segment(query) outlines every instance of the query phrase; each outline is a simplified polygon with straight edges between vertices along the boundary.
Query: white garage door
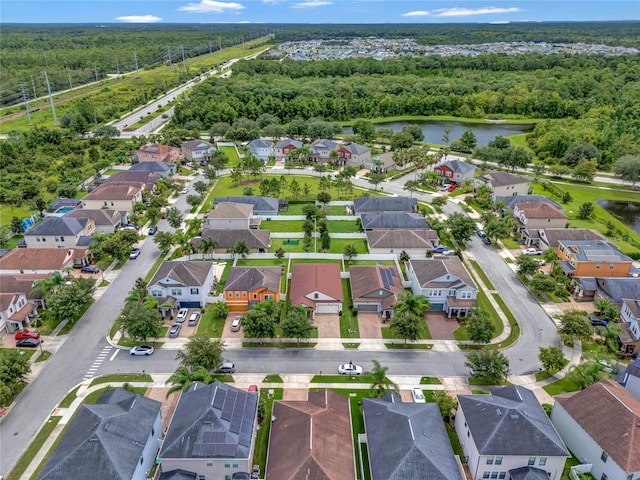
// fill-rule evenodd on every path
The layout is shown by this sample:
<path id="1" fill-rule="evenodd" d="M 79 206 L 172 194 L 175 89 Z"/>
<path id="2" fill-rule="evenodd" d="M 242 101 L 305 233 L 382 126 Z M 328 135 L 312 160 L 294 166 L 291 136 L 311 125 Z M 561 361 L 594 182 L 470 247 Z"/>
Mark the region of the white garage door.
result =
<path id="1" fill-rule="evenodd" d="M 340 304 L 331 303 L 328 303 L 324 304 L 317 304 L 316 309 L 316 313 L 339 313 L 340 309 Z"/>

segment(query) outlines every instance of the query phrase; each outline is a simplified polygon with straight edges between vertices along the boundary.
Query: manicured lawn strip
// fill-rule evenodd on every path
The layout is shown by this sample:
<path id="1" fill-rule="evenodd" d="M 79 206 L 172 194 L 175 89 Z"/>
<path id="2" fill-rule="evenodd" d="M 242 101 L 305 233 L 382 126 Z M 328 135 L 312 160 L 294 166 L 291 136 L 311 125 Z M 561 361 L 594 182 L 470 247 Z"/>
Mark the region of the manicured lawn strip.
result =
<path id="1" fill-rule="evenodd" d="M 156 341 L 151 341 L 141 342 L 137 340 L 133 340 L 127 337 L 122 336 L 118 342 L 118 346 L 131 347 L 144 344 L 145 345 L 153 346 L 155 348 L 161 348 L 165 343 L 156 339 Z M 168 330 L 169 326 L 161 326 L 161 337 L 165 336 Z"/>
<path id="2" fill-rule="evenodd" d="M 328 228 L 330 233 L 359 233 L 361 230 L 358 225 L 356 221 L 338 220 L 329 220 L 328 223 Z"/>
<path id="3" fill-rule="evenodd" d="M 122 374 L 116 374 L 106 375 L 99 377 L 93 379 L 90 386 L 107 383 L 118 382 L 152 382 L 153 380 L 150 374 L 126 373 Z"/>
<path id="4" fill-rule="evenodd" d="M 211 377 L 215 380 L 226 383 L 234 383 L 235 381 L 232 375 L 230 374 L 215 374 Z"/>
<path id="5" fill-rule="evenodd" d="M 23 353 L 21 354 L 27 357 L 25 358 L 29 358 L 35 354 L 37 350 L 35 349 L 13 348 L 0 348 L 0 356 L 7 353 L 11 351 L 17 350 Z"/>
<path id="6" fill-rule="evenodd" d="M 263 381 L 265 383 L 283 383 L 283 380 L 279 374 L 272 374 L 265 376 L 265 377 Z"/>
<path id="7" fill-rule="evenodd" d="M 343 347 L 346 349 L 355 349 L 359 348 L 360 344 L 361 343 L 342 343 Z"/>
<path id="8" fill-rule="evenodd" d="M 261 475 L 264 476 L 268 449 L 269 436 L 274 400 L 282 400 L 284 390 L 281 388 L 273 388 L 273 397 L 269 397 L 267 388 L 260 391 L 260 402 L 265 402 L 266 406 L 264 419 L 260 425 L 260 429 L 257 431 L 253 459 L 253 464 L 256 464 L 260 466 Z"/>
<path id="9" fill-rule="evenodd" d="M 366 384 L 371 382 L 372 380 L 369 375 L 365 373 L 361 375 L 352 375 L 328 374 L 324 374 L 314 375 L 310 381 L 310 383 L 347 383 Z"/>
<path id="10" fill-rule="evenodd" d="M 261 230 L 268 230 L 272 232 L 293 232 L 298 233 L 302 232 L 302 228 L 303 222 L 302 220 L 273 220 L 269 221 L 262 221 L 260 227 Z M 302 239 L 300 239 L 300 244 L 302 243 Z"/>
<path id="11" fill-rule="evenodd" d="M 453 331 L 452 334 L 455 340 L 462 341 L 470 340 L 469 339 L 466 327 L 463 325 L 461 325 Z"/>
<path id="12" fill-rule="evenodd" d="M 492 380 L 484 378 L 485 377 L 470 377 L 468 380 L 469 385 L 481 386 L 498 385 L 508 385 L 508 382 L 503 381 L 501 382 L 496 382 Z"/>
<path id="13" fill-rule="evenodd" d="M 472 389 L 471 392 L 473 394 L 488 394 L 492 393 L 488 390 L 478 389 Z"/>
<path id="14" fill-rule="evenodd" d="M 455 455 L 458 455 L 461 459 L 465 458 L 460 442 L 456 433 L 452 427 L 449 424 L 445 423 L 445 427 L 451 444 Z"/>
<path id="15" fill-rule="evenodd" d="M 42 362 L 47 360 L 52 354 L 51 352 L 47 350 L 43 350 L 38 356 L 35 361 L 38 362 Z"/>
<path id="16" fill-rule="evenodd" d="M 498 293 L 492 294 L 494 300 L 499 304 L 500 308 L 507 318 L 511 327 L 511 331 L 509 336 L 505 341 L 493 345 L 489 345 L 485 348 L 503 348 L 512 344 L 519 338 L 520 334 L 520 328 L 515 317 L 504 301 Z"/>
<path id="17" fill-rule="evenodd" d="M 299 345 L 295 342 L 272 342 L 264 341 L 261 346 L 257 341 L 255 342 L 243 341 L 242 345 L 244 349 L 245 348 L 315 348 L 318 343 L 306 343 L 303 340 Z"/>
<path id="18" fill-rule="evenodd" d="M 51 416 L 47 422 L 42 427 L 25 451 L 9 474 L 6 476 L 6 480 L 19 480 L 26 469 L 31 463 L 36 454 L 40 451 L 43 445 L 52 433 L 54 429 L 62 418 L 61 416 Z"/>
<path id="19" fill-rule="evenodd" d="M 333 253 L 342 254 L 346 245 L 353 244 L 356 248 L 358 254 L 364 254 L 368 253 L 368 249 L 366 239 L 340 239 L 332 238 L 330 248 L 328 253 Z"/>
<path id="20" fill-rule="evenodd" d="M 70 407 L 72 403 L 75 399 L 77 395 L 77 392 L 80 387 L 81 386 L 77 386 L 66 395 L 63 399 L 58 405 L 58 407 L 62 408 L 66 408 Z"/>
<path id="21" fill-rule="evenodd" d="M 343 301 L 344 308 L 343 309 L 343 313 L 340 317 L 340 334 L 341 338 L 360 338 L 359 329 L 359 324 L 356 316 L 351 308 L 352 300 L 349 280 L 345 278 L 346 279 L 342 279 Z"/>
<path id="22" fill-rule="evenodd" d="M 555 382 L 543 387 L 543 388 L 549 395 L 553 396 L 561 394 L 580 390 L 580 385 L 570 379 L 566 377 Z"/>
<path id="23" fill-rule="evenodd" d="M 431 350 L 433 346 L 429 344 L 415 343 L 400 344 L 396 343 L 385 343 L 384 346 L 388 349 L 410 349 L 427 350 Z"/>
<path id="24" fill-rule="evenodd" d="M 63 326 L 58 335 L 64 335 L 69 333 L 76 325 L 85 313 L 94 302 L 93 298 L 83 306 L 80 311 L 73 319 L 69 321 Z"/>
<path id="25" fill-rule="evenodd" d="M 553 373 L 549 372 L 543 370 L 535 373 L 535 378 L 537 382 L 540 381 L 544 380 L 553 376 Z"/>
<path id="26" fill-rule="evenodd" d="M 376 260 L 360 260 L 354 259 L 356 260 L 350 260 L 349 265 L 354 265 L 373 266 L 381 264 L 381 265 L 394 266 L 395 266 L 395 262 L 392 260 L 386 260 L 382 261 Z"/>
<path id="27" fill-rule="evenodd" d="M 433 385 L 440 385 L 443 383 L 436 377 L 422 377 L 420 381 L 420 384 Z"/>
<path id="28" fill-rule="evenodd" d="M 491 290 L 495 290 L 494 286 L 486 274 L 477 262 L 477 261 L 473 260 L 469 260 L 470 263 L 473 267 L 476 272 L 480 277 L 483 282 L 487 288 Z"/>
<path id="29" fill-rule="evenodd" d="M 520 244 L 513 239 L 511 238 L 503 238 L 499 240 L 504 244 L 506 248 L 511 250 L 516 249 L 521 249 L 521 248 Z"/>
<path id="30" fill-rule="evenodd" d="M 397 336 L 396 336 L 391 327 L 381 327 L 382 337 L 384 339 L 393 339 L 404 340 Z M 430 332 L 427 325 L 425 321 L 422 325 L 421 332 L 419 339 L 426 340 L 432 339 Z M 407 340 L 407 345 L 411 344 L 411 342 Z M 396 347 L 387 347 L 390 348 L 398 348 Z"/>
<path id="31" fill-rule="evenodd" d="M 197 334 L 212 338 L 220 338 L 223 332 L 226 318 L 221 318 L 215 315 L 213 308 L 207 308 L 201 318 L 197 330 Z"/>

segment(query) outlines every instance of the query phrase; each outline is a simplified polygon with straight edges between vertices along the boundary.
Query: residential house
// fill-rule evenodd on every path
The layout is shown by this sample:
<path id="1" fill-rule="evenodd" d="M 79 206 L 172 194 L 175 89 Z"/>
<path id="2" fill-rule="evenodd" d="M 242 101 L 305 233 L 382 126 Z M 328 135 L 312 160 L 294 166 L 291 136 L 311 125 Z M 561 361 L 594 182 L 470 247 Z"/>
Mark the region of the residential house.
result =
<path id="1" fill-rule="evenodd" d="M 551 415 L 552 422 L 567 446 L 582 464 L 591 464 L 590 472 L 596 479 L 617 480 L 636 480 L 640 478 L 640 416 L 640 401 L 616 382 L 608 379 L 592 385 L 581 391 L 557 396 Z"/>
<path id="2" fill-rule="evenodd" d="M 117 182 L 107 182 L 99 186 L 82 198 L 82 204 L 83 208 L 92 209 L 107 209 L 130 213 L 134 210 L 135 204 L 142 201 L 142 191 L 144 190 L 145 184 L 141 182 Z"/>
<path id="3" fill-rule="evenodd" d="M 478 288 L 458 257 L 454 256 L 426 259 L 411 259 L 407 264 L 407 275 L 412 283 L 412 290 L 414 294 L 427 297 L 430 302 L 432 311 L 444 311 L 450 319 L 452 315 L 461 316 L 466 316 L 470 310 L 476 306 Z"/>
<path id="4" fill-rule="evenodd" d="M 155 193 L 157 183 L 162 177 L 160 174 L 147 171 L 135 171 L 127 170 L 115 173 L 107 177 L 103 183 L 114 182 L 136 183 L 139 182 L 144 184 L 144 190 L 150 193 Z"/>
<path id="5" fill-rule="evenodd" d="M 125 222 L 126 218 L 119 212 L 115 210 L 93 209 L 80 208 L 71 211 L 65 214 L 63 218 L 89 219 L 93 221 L 95 225 L 95 232 L 104 233 L 114 233 L 118 227 Z"/>
<path id="6" fill-rule="evenodd" d="M 461 480 L 465 479 L 460 460 L 454 453 L 438 406 L 434 403 L 403 403 L 398 394 L 389 394 L 380 399 L 365 398 L 362 402 L 370 471 L 372 480 Z"/>
<path id="7" fill-rule="evenodd" d="M 459 160 L 448 160 L 434 167 L 434 171 L 439 174 L 442 179 L 453 183 L 460 184 L 467 180 L 473 182 L 476 167 L 469 163 Z"/>
<path id="8" fill-rule="evenodd" d="M 526 203 L 516 203 L 513 210 L 513 215 L 516 220 L 516 228 L 520 230 L 524 229 L 554 228 L 566 228 L 568 219 L 564 213 L 556 208 L 545 202 L 530 202 Z"/>
<path id="9" fill-rule="evenodd" d="M 199 478 L 210 480 L 230 480 L 237 473 L 247 473 L 251 471 L 255 437 L 258 401 L 258 393 L 248 392 L 236 388 L 228 384 L 217 381 L 207 385 L 196 382 L 187 391 L 182 392 L 158 455 L 159 469 L 164 473 L 179 469 L 197 474 Z"/>
<path id="10" fill-rule="evenodd" d="M 251 253 L 265 253 L 271 246 L 270 240 L 271 232 L 267 230 L 243 229 L 205 229 L 200 237 L 193 237 L 192 242 L 196 247 L 201 248 L 203 239 L 211 238 L 216 246 L 213 250 L 214 252 L 225 253 L 229 249 L 237 245 L 238 242 L 243 241 L 248 247 Z"/>
<path id="11" fill-rule="evenodd" d="M 74 248 L 79 244 L 83 244 L 82 238 L 91 236 L 95 231 L 95 223 L 93 219 L 87 218 L 71 218 L 66 217 L 47 217 L 26 232 L 24 234 L 24 241 L 27 248 L 58 248 L 65 249 Z"/>
<path id="12" fill-rule="evenodd" d="M 502 196 L 523 195 L 528 194 L 530 183 L 530 178 L 501 171 L 492 171 L 475 178 L 475 188 L 483 184 L 488 186 L 494 196 Z"/>
<path id="13" fill-rule="evenodd" d="M 621 343 L 621 350 L 625 355 L 636 356 L 640 353 L 640 295 L 634 299 L 628 298 L 622 298 L 622 305 L 620 311 L 620 331 L 617 333 Z M 635 279 L 639 282 L 640 280 Z"/>
<path id="14" fill-rule="evenodd" d="M 504 205 L 504 209 L 512 212 L 514 209 L 516 204 L 521 203 L 546 203 L 560 211 L 564 210 L 563 206 L 549 198 L 542 195 L 534 194 L 526 194 L 523 195 L 494 196 L 494 203 L 500 202 Z"/>
<path id="15" fill-rule="evenodd" d="M 189 472 L 185 470 L 179 469 L 172 470 L 163 472 L 159 475 L 158 480 L 198 480 L 198 475 L 194 472 Z M 246 475 L 245 479 L 249 479 L 251 477 Z"/>
<path id="16" fill-rule="evenodd" d="M 161 402 L 136 394 L 122 388 L 117 388 L 102 393 L 95 404 L 82 404 L 66 428 L 59 442 L 39 475 L 37 480 L 59 480 L 78 479 L 109 480 L 145 480 L 150 476 L 162 434 Z"/>
<path id="17" fill-rule="evenodd" d="M 178 162 L 181 156 L 181 151 L 179 148 L 171 146 L 154 143 L 143 146 L 138 150 L 137 155 L 138 160 L 140 163 L 145 162 L 167 162 L 174 163 Z"/>
<path id="18" fill-rule="evenodd" d="M 542 250 L 552 249 L 556 250 L 558 246 L 558 242 L 562 240 L 566 241 L 585 240 L 605 240 L 604 236 L 594 230 L 579 228 L 527 228 L 521 232 L 525 237 L 527 246 L 536 244 Z"/>
<path id="19" fill-rule="evenodd" d="M 251 228 L 254 208 L 252 203 L 239 203 L 221 202 L 216 204 L 215 209 L 210 211 L 206 220 L 204 228 L 209 229 L 247 229 Z M 252 224 L 258 226 L 257 219 Z"/>
<path id="20" fill-rule="evenodd" d="M 307 400 L 278 400 L 273 403 L 272 421 L 269 433 L 269 442 L 265 480 L 301 479 L 326 480 L 352 480 L 356 478 L 349 398 L 331 390 L 309 391 Z"/>
<path id="21" fill-rule="evenodd" d="M 570 455 L 561 438 L 538 401 L 533 392 L 521 386 L 511 385 L 496 389 L 489 394 L 458 395 L 458 407 L 455 417 L 455 430 L 465 455 L 472 480 L 493 478 L 509 479 L 512 471 L 520 472 L 520 468 L 533 467 L 547 472 L 549 480 L 560 480 L 566 460 Z"/>
<path id="22" fill-rule="evenodd" d="M 3 290 L 0 294 L 0 332 L 4 332 L 8 331 L 13 332 L 28 329 L 30 325 L 31 318 L 36 316 L 36 308 L 34 303 L 28 301 L 26 293 L 19 293 L 5 292 L 3 284 Z"/>
<path id="23" fill-rule="evenodd" d="M 430 228 L 430 226 L 427 220 L 422 215 L 418 213 L 402 211 L 403 212 L 385 212 L 361 213 L 361 225 L 363 230 L 376 230 L 401 229 L 405 230 Z"/>
<path id="24" fill-rule="evenodd" d="M 368 313 L 380 313 L 383 319 L 387 319 L 391 317 L 393 313 L 392 307 L 397 301 L 398 296 L 404 292 L 404 288 L 401 275 L 398 271 L 395 266 L 374 265 L 376 266 L 350 266 L 349 270 L 350 274 L 350 280 L 351 292 L 353 303 L 353 308 L 359 312 Z"/>
<path id="25" fill-rule="evenodd" d="M 26 296 L 28 301 L 34 304 L 37 310 L 46 308 L 45 302 L 42 292 L 38 289 L 34 290 L 35 282 L 46 279 L 50 277 L 50 274 L 4 274 L 0 274 L 0 291 L 3 293 L 22 294 Z"/>
<path id="26" fill-rule="evenodd" d="M 268 162 L 270 158 L 274 156 L 274 143 L 270 141 L 261 139 L 256 139 L 251 141 L 247 144 L 247 148 L 258 158 L 264 162 Z"/>
<path id="27" fill-rule="evenodd" d="M 176 308 L 202 308 L 206 302 L 206 298 L 212 290 L 217 279 L 215 279 L 213 262 L 207 261 L 164 261 L 147 286 L 147 293 L 157 298 L 161 307 L 166 304 Z"/>
<path id="28" fill-rule="evenodd" d="M 255 196 L 229 196 L 225 197 L 216 197 L 214 200 L 214 207 L 221 203 L 249 204 L 253 206 L 252 215 L 269 217 L 278 215 L 279 207 L 280 203 L 279 199 L 273 197 Z"/>
<path id="29" fill-rule="evenodd" d="M 182 143 L 181 148 L 181 152 L 184 158 L 190 161 L 197 162 L 208 162 L 211 160 L 212 156 L 216 149 L 215 146 L 208 142 L 199 139 L 195 139 Z"/>
<path id="30" fill-rule="evenodd" d="M 393 152 L 387 152 L 378 154 L 365 163 L 364 167 L 372 172 L 383 173 L 388 173 L 389 171 L 397 169 L 397 165 L 393 157 Z"/>
<path id="31" fill-rule="evenodd" d="M 593 299 L 604 298 L 608 299 L 617 306 L 621 306 L 624 298 L 640 298 L 640 283 L 637 278 L 627 277 L 577 277 L 572 281 L 576 286 L 575 296 L 579 298 L 588 300 Z"/>
<path id="32" fill-rule="evenodd" d="M 417 204 L 417 200 L 414 198 L 400 196 L 392 197 L 383 196 L 385 197 L 367 197 L 357 198 L 353 200 L 355 215 L 361 216 L 364 213 L 389 212 L 412 212 L 414 213 L 418 211 Z"/>
<path id="33" fill-rule="evenodd" d="M 410 255 L 417 255 L 424 256 L 426 252 L 431 252 L 438 241 L 438 235 L 435 230 L 427 229 L 417 229 L 409 230 L 395 229 L 393 230 L 370 230 L 365 232 L 367 239 L 368 249 L 370 254 L 383 253 L 387 253 L 399 255 L 403 251 Z"/>
<path id="34" fill-rule="evenodd" d="M 295 140 L 288 138 L 286 138 L 276 143 L 274 147 L 276 160 L 280 161 L 287 160 L 289 153 L 302 147 L 303 143 L 297 140 Z"/>
<path id="35" fill-rule="evenodd" d="M 557 252 L 563 272 L 567 275 L 573 277 L 627 277 L 631 270 L 633 260 L 625 255 L 609 242 L 600 240 L 559 240 Z"/>
<path id="36" fill-rule="evenodd" d="M 77 199 L 61 198 L 57 198 L 48 205 L 47 209 L 43 212 L 44 216 L 61 216 L 71 211 L 80 205 L 81 205 L 81 201 Z"/>
<path id="37" fill-rule="evenodd" d="M 301 305 L 310 309 L 314 317 L 316 313 L 332 313 L 336 314 L 342 312 L 343 302 L 342 282 L 339 265 L 334 263 L 312 264 L 295 263 L 292 267 L 292 272 L 290 290 L 290 302 L 293 307 Z"/>
<path id="38" fill-rule="evenodd" d="M 63 273 L 67 268 L 79 267 L 89 264 L 89 250 L 85 248 L 64 249 L 52 248 L 21 248 L 14 249 L 0 258 L 0 270 L 4 274 L 47 274 L 56 271 Z"/>
<path id="39" fill-rule="evenodd" d="M 339 147 L 338 143 L 334 141 L 323 139 L 318 139 L 311 143 L 310 148 L 312 152 L 311 159 L 313 161 L 321 163 L 327 163 L 331 161 L 331 151 L 334 150 L 337 152 Z M 336 156 L 336 160 L 338 159 Z"/>
<path id="40" fill-rule="evenodd" d="M 243 312 L 249 310 L 256 304 L 264 301 L 270 299 L 276 302 L 280 301 L 280 284 L 282 272 L 282 267 L 231 267 L 224 289 L 224 298 L 231 312 Z"/>
<path id="41" fill-rule="evenodd" d="M 339 150 L 340 157 L 339 158 L 339 164 L 346 166 L 360 168 L 371 161 L 371 148 L 355 143 L 341 146 Z"/>
<path id="42" fill-rule="evenodd" d="M 625 387 L 639 402 L 640 400 L 640 356 L 634 360 L 630 361 L 627 366 L 624 376 L 623 382 L 622 382 Z"/>
<path id="43" fill-rule="evenodd" d="M 164 178 L 166 178 L 175 173 L 176 173 L 176 165 L 172 163 L 163 162 L 157 161 L 149 161 L 136 164 L 130 167 L 128 171 L 133 172 L 147 172 L 156 173 L 160 175 Z"/>

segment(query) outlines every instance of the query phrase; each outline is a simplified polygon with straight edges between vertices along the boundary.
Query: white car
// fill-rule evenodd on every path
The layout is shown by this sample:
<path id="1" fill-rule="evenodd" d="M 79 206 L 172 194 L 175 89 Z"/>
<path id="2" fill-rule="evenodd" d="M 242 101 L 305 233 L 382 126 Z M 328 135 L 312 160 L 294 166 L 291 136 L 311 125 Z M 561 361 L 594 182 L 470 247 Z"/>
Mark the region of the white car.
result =
<path id="1" fill-rule="evenodd" d="M 525 255 L 542 255 L 543 252 L 541 250 L 531 247 L 523 250 L 522 249 L 522 254 Z"/>
<path id="2" fill-rule="evenodd" d="M 186 308 L 181 308 L 178 312 L 178 313 L 176 317 L 176 322 L 181 323 L 183 323 L 185 320 L 188 313 L 188 309 Z"/>
<path id="3" fill-rule="evenodd" d="M 183 188 L 181 192 L 181 194 L 186 194 L 188 193 L 188 189 L 187 188 Z"/>
<path id="4" fill-rule="evenodd" d="M 152 355 L 154 351 L 154 347 L 146 345 L 139 345 L 141 346 L 136 346 L 131 348 L 130 351 L 130 355 L 135 356 L 148 356 Z"/>
<path id="5" fill-rule="evenodd" d="M 411 391 L 413 399 L 415 403 L 424 403 L 426 402 L 425 397 L 423 391 L 420 387 L 413 387 Z"/>
<path id="6" fill-rule="evenodd" d="M 364 372 L 361 366 L 356 365 L 352 363 L 347 363 L 349 364 L 345 364 L 339 365 L 338 372 L 339 374 L 346 375 L 360 375 Z"/>
<path id="7" fill-rule="evenodd" d="M 542 266 L 546 264 L 545 260 L 540 258 L 537 258 L 533 260 L 539 265 Z"/>

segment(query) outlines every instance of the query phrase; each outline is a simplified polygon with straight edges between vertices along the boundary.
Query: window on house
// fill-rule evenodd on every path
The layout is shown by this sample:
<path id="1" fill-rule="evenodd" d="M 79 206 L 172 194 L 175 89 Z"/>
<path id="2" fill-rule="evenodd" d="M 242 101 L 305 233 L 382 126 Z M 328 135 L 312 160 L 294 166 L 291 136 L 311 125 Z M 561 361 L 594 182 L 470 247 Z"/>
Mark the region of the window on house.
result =
<path id="1" fill-rule="evenodd" d="M 207 460 L 206 465 L 210 467 L 213 466 L 213 461 L 211 460 Z"/>
<path id="2" fill-rule="evenodd" d="M 236 461 L 234 461 L 233 464 L 233 468 L 239 468 L 239 463 Z"/>
<path id="3" fill-rule="evenodd" d="M 500 472 L 498 478 L 501 479 L 505 479 L 506 477 L 506 472 Z"/>
<path id="4" fill-rule="evenodd" d="M 195 294 L 195 295 L 199 294 L 199 288 L 191 288 L 190 291 L 191 294 Z"/>
<path id="5" fill-rule="evenodd" d="M 242 292 L 242 297 L 245 298 L 246 298 L 247 294 L 247 292 L 245 291 Z"/>
<path id="6" fill-rule="evenodd" d="M 103 203 L 104 203 L 104 206 L 108 206 L 108 204 L 105 200 Z"/>
<path id="7" fill-rule="evenodd" d="M 235 292 L 235 297 L 238 298 L 239 298 L 240 294 L 240 292 L 238 291 Z"/>
<path id="8" fill-rule="evenodd" d="M 319 298 L 319 294 L 318 293 L 314 293 L 314 299 L 318 299 Z"/>
<path id="9" fill-rule="evenodd" d="M 57 242 L 59 241 L 59 237 L 57 235 L 55 238 L 56 243 Z"/>
<path id="10" fill-rule="evenodd" d="M 488 465 L 492 465 L 494 462 L 494 458 L 492 455 L 491 457 L 487 457 L 486 460 L 486 464 Z"/>
<path id="11" fill-rule="evenodd" d="M 614 264 L 610 264 L 609 268 L 612 269 L 614 268 Z"/>
<path id="12" fill-rule="evenodd" d="M 206 479 L 205 475 L 200 474 L 199 476 L 198 474 L 198 480 L 206 480 Z"/>
<path id="13" fill-rule="evenodd" d="M 539 462 L 539 466 L 545 466 L 547 461 L 547 457 L 540 457 Z"/>
<path id="14" fill-rule="evenodd" d="M 491 477 L 489 478 L 493 479 L 497 479 L 498 477 L 498 472 L 496 471 L 492 472 L 491 473 Z"/>
<path id="15" fill-rule="evenodd" d="M 600 269 L 601 266 L 600 263 L 597 263 L 596 265 L 596 269 Z"/>
<path id="16" fill-rule="evenodd" d="M 501 465 L 503 460 L 503 457 L 499 456 L 496 456 L 495 459 L 495 465 Z"/>
<path id="17" fill-rule="evenodd" d="M 182 295 L 182 291 L 181 289 L 173 288 L 175 289 L 171 289 L 171 295 L 174 296 L 180 296 Z"/>
<path id="18" fill-rule="evenodd" d="M 40 237 L 36 237 L 37 242 L 40 242 L 40 240 L 41 242 Z"/>
<path id="19" fill-rule="evenodd" d="M 602 457 L 600 457 L 604 464 L 605 463 L 606 463 L 608 458 L 608 454 L 604 451 L 602 451 L 601 456 Z"/>
<path id="20" fill-rule="evenodd" d="M 152 290 L 152 296 L 157 297 L 162 297 L 162 291 L 160 290 Z"/>
<path id="21" fill-rule="evenodd" d="M 626 478 L 626 480 L 633 480 L 633 474 L 629 474 Z"/>
<path id="22" fill-rule="evenodd" d="M 483 472 L 483 477 L 481 478 L 485 479 L 489 479 L 490 477 L 490 472 Z"/>
<path id="23" fill-rule="evenodd" d="M 601 477 L 601 480 L 607 480 L 608 478 L 608 477 L 604 472 Z"/>
<path id="24" fill-rule="evenodd" d="M 254 300 L 257 299 L 257 295 L 255 292 L 252 296 L 252 297 Z"/>
<path id="25" fill-rule="evenodd" d="M 154 436 L 155 432 L 154 428 L 152 428 L 151 435 Z"/>
<path id="26" fill-rule="evenodd" d="M 64 236 L 61 236 L 60 239 L 61 242 L 64 242 L 65 240 Z"/>
<path id="27" fill-rule="evenodd" d="M 529 457 L 528 461 L 528 465 L 531 466 L 535 465 L 535 463 L 536 457 Z"/>
<path id="28" fill-rule="evenodd" d="M 111 203 L 111 206 L 114 206 L 114 202 L 113 201 L 109 203 Z"/>
<path id="29" fill-rule="evenodd" d="M 46 237 L 42 237 L 42 242 L 46 242 Z"/>
<path id="30" fill-rule="evenodd" d="M 229 461 L 224 461 L 224 468 L 231 468 L 231 462 Z"/>
<path id="31" fill-rule="evenodd" d="M 142 465 L 144 461 L 143 457 L 141 457 L 140 460 L 140 465 Z"/>

